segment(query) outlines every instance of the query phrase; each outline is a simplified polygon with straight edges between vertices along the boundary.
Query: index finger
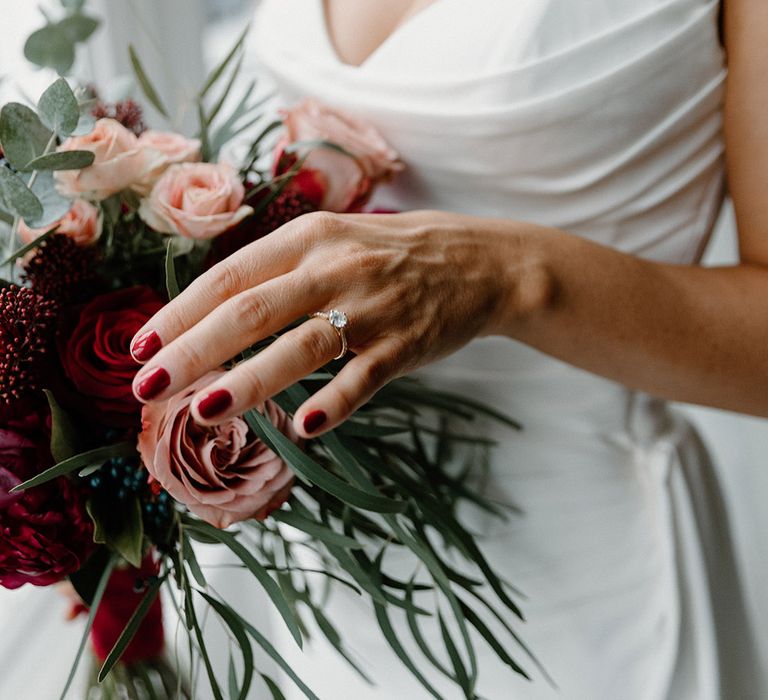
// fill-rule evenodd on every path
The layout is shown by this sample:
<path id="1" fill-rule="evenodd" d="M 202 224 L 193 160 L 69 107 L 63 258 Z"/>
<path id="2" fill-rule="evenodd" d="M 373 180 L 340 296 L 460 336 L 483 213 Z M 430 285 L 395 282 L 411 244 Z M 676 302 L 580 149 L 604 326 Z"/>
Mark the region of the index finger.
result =
<path id="1" fill-rule="evenodd" d="M 147 321 L 135 335 L 131 342 L 130 351 L 137 362 L 144 363 L 160 350 L 196 324 L 228 299 L 245 290 L 295 269 L 305 252 L 306 242 L 303 237 L 298 235 L 298 226 L 286 225 L 275 232 L 237 251 L 205 272 Z"/>

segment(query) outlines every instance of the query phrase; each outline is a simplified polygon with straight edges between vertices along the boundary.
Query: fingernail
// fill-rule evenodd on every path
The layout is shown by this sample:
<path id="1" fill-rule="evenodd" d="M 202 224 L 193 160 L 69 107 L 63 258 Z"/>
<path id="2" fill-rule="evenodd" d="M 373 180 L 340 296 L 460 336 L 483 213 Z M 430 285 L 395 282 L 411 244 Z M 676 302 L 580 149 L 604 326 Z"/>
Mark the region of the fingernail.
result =
<path id="1" fill-rule="evenodd" d="M 162 346 L 162 342 L 159 336 L 153 329 L 144 333 L 140 336 L 132 343 L 130 351 L 134 359 L 138 362 L 145 362 L 157 353 Z"/>
<path id="2" fill-rule="evenodd" d="M 171 380 L 167 371 L 161 367 L 159 367 L 149 373 L 137 384 L 136 392 L 142 400 L 150 400 L 156 396 L 169 386 Z"/>
<path id="3" fill-rule="evenodd" d="M 316 410 L 307 414 L 304 419 L 303 424 L 305 432 L 312 433 L 319 429 L 327 420 L 327 416 L 325 412 L 321 410 Z"/>
<path id="4" fill-rule="evenodd" d="M 205 419 L 209 419 L 220 414 L 230 407 L 232 403 L 232 396 L 229 391 L 222 389 L 213 391 L 209 394 L 198 403 L 198 413 Z"/>

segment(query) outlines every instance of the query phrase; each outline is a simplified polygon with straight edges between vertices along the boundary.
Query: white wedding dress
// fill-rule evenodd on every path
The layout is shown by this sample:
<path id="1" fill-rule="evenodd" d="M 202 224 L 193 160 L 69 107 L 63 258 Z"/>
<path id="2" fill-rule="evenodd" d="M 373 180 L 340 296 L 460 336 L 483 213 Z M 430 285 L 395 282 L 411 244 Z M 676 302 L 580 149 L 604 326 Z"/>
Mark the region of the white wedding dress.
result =
<path id="1" fill-rule="evenodd" d="M 262 0 L 253 40 L 261 62 L 275 81 L 286 105 L 310 95 L 374 123 L 405 160 L 408 170 L 377 194 L 375 206 L 397 210 L 440 209 L 547 224 L 645 258 L 673 263 L 698 262 L 724 198 L 722 117 L 725 65 L 717 31 L 718 2 L 704 0 L 437 0 L 394 32 L 359 68 L 342 63 L 330 40 L 321 0 Z M 526 426 L 520 434 L 489 427 L 498 444 L 488 490 L 523 509 L 507 523 L 482 522 L 484 548 L 495 567 L 528 594 L 523 606 L 528 621 L 517 628 L 557 683 L 557 691 L 538 674 L 528 683 L 505 668 L 481 642 L 479 694 L 488 700 L 561 698 L 567 700 L 748 700 L 768 697 L 758 687 L 759 669 L 736 575 L 726 515 L 709 456 L 692 427 L 662 401 L 579 370 L 508 339 L 481 339 L 420 374 L 436 386 L 473 396 L 516 417 Z M 327 700 L 415 699 L 427 696 L 389 651 L 371 614 L 356 597 L 339 592 L 332 598 L 328 614 L 376 682 L 373 688 L 362 682 L 329 647 L 316 638 L 302 655 L 274 624 L 280 648 L 310 687 Z M 435 679 L 445 698 L 460 697 L 458 690 Z M 287 698 L 303 697 L 286 682 Z"/>

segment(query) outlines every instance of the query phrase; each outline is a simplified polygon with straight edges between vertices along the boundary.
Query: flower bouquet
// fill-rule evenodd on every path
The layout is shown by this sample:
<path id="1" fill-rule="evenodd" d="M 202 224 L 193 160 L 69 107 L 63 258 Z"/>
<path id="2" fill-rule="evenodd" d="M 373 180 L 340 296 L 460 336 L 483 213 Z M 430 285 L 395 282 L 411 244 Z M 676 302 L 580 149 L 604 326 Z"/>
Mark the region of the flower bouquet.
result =
<path id="1" fill-rule="evenodd" d="M 316 439 L 302 442 L 292 430 L 290 416 L 299 404 L 336 374 L 344 361 L 336 361 L 244 415 L 212 428 L 195 423 L 188 408 L 194 392 L 219 376 L 214 371 L 166 402 L 141 407 L 131 390 L 138 367 L 128 348 L 132 337 L 158 309 L 219 260 L 297 217 L 317 210 L 362 211 L 376 185 L 403 167 L 377 131 L 315 102 L 307 102 L 266 124 L 249 88 L 230 115 L 223 109 L 240 67 L 243 37 L 212 73 L 198 94 L 199 132 L 195 138 L 145 128 L 140 106 L 133 102 L 105 105 L 90 87 L 73 89 L 61 78 L 43 93 L 36 108 L 10 102 L 0 111 L 0 219 L 8 228 L 7 281 L 0 281 L 0 586 L 48 586 L 68 579 L 87 618 L 86 631 L 61 697 L 67 692 L 90 635 L 96 664 L 89 697 L 195 697 L 195 668 L 206 670 L 214 698 L 223 699 L 222 672 L 230 698 L 245 698 L 257 678 L 275 698 L 283 697 L 275 681 L 255 668 L 253 646 L 261 647 L 309 699 L 316 696 L 263 633 L 212 587 L 196 554 L 196 542 L 226 548 L 266 595 L 300 647 L 310 621 L 354 665 L 340 633 L 322 611 L 327 586 L 348 587 L 371 602 L 371 614 L 392 649 L 432 696 L 439 697 L 422 666 L 432 666 L 474 699 L 478 672 L 474 644 L 482 638 L 515 673 L 526 674 L 485 620 L 489 615 L 525 650 L 506 617 L 520 614 L 511 586 L 496 575 L 456 512 L 463 501 L 504 518 L 504 511 L 472 488 L 467 476 L 492 446 L 462 429 L 480 415 L 516 428 L 515 422 L 467 398 L 432 390 L 406 378 L 393 382 L 343 426 Z M 161 601 L 178 613 L 189 639 L 190 669 L 185 669 L 164 655 Z M 236 649 L 228 669 L 215 668 L 208 651 L 203 621 L 218 617 Z M 220 160 L 221 149 L 250 125 L 264 125 L 239 164 Z M 391 619 L 393 609 L 403 616 L 423 658 L 410 658 Z M 162 113 L 168 113 L 134 52 L 132 62 L 146 98 Z M 394 548 L 411 554 L 409 577 L 389 568 L 385 553 Z M 420 630 L 430 617 L 440 626 L 444 649 L 432 649 Z M 274 341 L 272 336 L 249 348 L 244 357 L 257 353 Z M 468 457 L 462 465 L 450 456 L 458 445 Z M 152 353 L 150 338 L 134 352 Z M 319 565 L 305 566 L 307 550 Z"/>

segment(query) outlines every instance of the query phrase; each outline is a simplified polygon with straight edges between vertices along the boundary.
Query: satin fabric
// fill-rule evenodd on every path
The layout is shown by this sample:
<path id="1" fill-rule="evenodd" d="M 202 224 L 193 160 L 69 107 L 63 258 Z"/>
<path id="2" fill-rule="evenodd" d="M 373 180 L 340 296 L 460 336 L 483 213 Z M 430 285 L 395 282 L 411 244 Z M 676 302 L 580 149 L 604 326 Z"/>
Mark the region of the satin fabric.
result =
<path id="1" fill-rule="evenodd" d="M 377 193 L 373 206 L 399 210 L 431 208 L 515 219 L 553 226 L 644 258 L 675 263 L 698 263 L 723 201 L 722 103 L 726 70 L 717 31 L 718 2 L 705 0 L 517 0 L 510 2 L 438 0 L 400 26 L 359 68 L 342 63 L 330 39 L 321 0 L 264 0 L 256 21 L 255 49 L 287 105 L 309 94 L 375 124 L 404 159 L 408 170 Z M 557 689 L 530 665 L 534 681 L 526 682 L 499 663 L 481 642 L 479 694 L 492 700 L 506 698 L 588 700 L 743 700 L 762 698 L 758 664 L 736 572 L 726 515 L 712 463 L 696 431 L 663 401 L 576 369 L 506 338 L 482 339 L 420 373 L 424 381 L 483 400 L 518 418 L 525 426 L 519 435 L 490 424 L 484 428 L 498 442 L 486 487 L 493 495 L 522 509 L 505 524 L 471 515 L 493 565 L 528 594 L 523 606 L 528 621 L 517 628 L 557 684 Z M 352 595 L 334 594 L 327 612 L 377 685 L 364 685 L 328 646 L 316 638 L 302 655 L 275 624 L 281 650 L 321 698 L 421 698 L 427 695 L 392 656 L 364 605 Z M 444 698 L 461 697 L 457 689 L 430 676 Z M 288 698 L 301 696 L 286 683 Z M 411 648 L 420 667 L 428 664 Z"/>

